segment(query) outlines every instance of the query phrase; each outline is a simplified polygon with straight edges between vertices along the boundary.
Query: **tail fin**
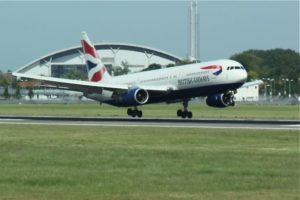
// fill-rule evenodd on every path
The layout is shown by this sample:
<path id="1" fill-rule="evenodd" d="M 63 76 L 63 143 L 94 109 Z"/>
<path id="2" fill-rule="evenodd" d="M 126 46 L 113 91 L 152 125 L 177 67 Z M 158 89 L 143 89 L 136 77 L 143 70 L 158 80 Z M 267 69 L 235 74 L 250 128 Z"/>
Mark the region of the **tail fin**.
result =
<path id="1" fill-rule="evenodd" d="M 109 78 L 110 76 L 106 68 L 102 62 L 95 48 L 88 37 L 86 32 L 82 32 L 81 37 L 81 41 L 85 57 L 86 61 L 87 71 L 88 69 L 88 75 L 89 81 L 95 82 L 99 82 Z"/>

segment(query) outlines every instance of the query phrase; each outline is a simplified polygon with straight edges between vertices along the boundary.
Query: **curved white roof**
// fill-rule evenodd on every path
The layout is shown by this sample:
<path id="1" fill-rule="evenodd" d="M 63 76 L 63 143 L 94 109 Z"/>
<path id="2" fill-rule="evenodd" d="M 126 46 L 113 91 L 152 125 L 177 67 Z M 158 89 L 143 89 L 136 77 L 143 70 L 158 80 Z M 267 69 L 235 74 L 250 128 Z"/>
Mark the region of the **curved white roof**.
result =
<path id="1" fill-rule="evenodd" d="M 156 49 L 149 47 L 131 44 L 121 43 L 95 43 L 94 45 L 97 50 L 111 49 L 115 49 L 131 51 L 145 53 L 152 55 L 153 55 L 166 59 L 176 63 L 182 60 L 183 59 L 179 57 L 161 50 Z M 68 48 L 57 51 L 43 56 L 29 63 L 22 67 L 18 70 L 16 71 L 21 73 L 26 71 L 36 66 L 36 64 L 42 61 L 44 62 L 46 61 L 50 61 L 51 59 L 55 59 L 66 56 L 70 55 L 77 54 L 82 51 L 82 47 L 80 46 L 76 46 L 74 47 Z"/>

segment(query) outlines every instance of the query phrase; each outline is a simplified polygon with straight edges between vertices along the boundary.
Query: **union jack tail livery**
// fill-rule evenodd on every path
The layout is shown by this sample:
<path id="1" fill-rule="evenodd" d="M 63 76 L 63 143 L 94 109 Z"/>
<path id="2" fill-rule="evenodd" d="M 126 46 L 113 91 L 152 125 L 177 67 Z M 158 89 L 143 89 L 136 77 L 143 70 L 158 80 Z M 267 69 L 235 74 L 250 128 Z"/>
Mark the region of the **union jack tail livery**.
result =
<path id="1" fill-rule="evenodd" d="M 86 32 L 82 32 L 81 37 L 81 41 L 85 57 L 86 61 L 87 71 L 88 69 L 88 75 L 89 81 L 95 82 L 99 82 L 110 77 L 109 73 L 108 73 L 106 68 L 102 62 L 95 48 L 88 37 Z"/>

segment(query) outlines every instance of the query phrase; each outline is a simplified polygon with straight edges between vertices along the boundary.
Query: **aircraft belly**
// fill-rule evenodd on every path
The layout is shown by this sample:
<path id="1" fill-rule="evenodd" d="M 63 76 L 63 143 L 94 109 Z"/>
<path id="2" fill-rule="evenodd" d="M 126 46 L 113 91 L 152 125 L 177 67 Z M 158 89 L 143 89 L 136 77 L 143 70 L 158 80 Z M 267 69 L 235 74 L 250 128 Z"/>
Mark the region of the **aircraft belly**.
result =
<path id="1" fill-rule="evenodd" d="M 164 96 L 163 97 L 151 98 L 150 99 L 148 103 L 155 103 L 168 101 L 172 101 L 180 99 L 185 99 L 203 96 L 206 96 L 214 94 L 223 93 L 229 90 L 233 90 L 238 88 L 243 84 L 241 83 L 232 83 L 230 84 L 208 85 L 204 85 L 204 86 L 190 88 L 175 90 Z"/>

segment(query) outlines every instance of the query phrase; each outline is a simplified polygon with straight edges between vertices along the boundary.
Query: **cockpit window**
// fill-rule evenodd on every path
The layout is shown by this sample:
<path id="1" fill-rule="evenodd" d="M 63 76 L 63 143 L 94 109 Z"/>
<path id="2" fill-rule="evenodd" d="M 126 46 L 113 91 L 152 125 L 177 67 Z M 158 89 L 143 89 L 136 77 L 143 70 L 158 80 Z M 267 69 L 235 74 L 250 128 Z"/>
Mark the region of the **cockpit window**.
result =
<path id="1" fill-rule="evenodd" d="M 239 69 L 243 69 L 244 70 L 246 69 L 242 66 L 229 66 L 228 65 L 227 70 Z"/>

